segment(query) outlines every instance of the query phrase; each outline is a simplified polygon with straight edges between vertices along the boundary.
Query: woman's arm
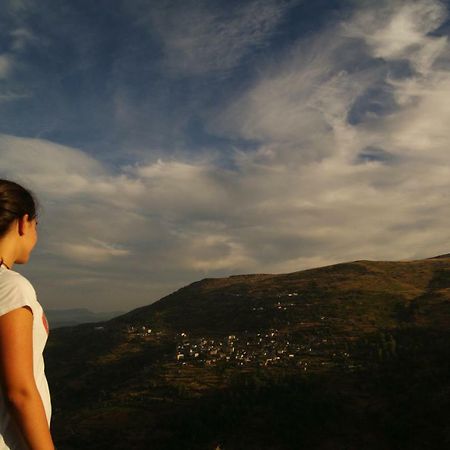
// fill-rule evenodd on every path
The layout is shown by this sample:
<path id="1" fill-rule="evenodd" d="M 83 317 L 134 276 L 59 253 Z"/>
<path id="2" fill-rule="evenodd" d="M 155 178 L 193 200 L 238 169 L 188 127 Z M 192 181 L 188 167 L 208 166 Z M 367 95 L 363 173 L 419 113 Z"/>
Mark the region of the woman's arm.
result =
<path id="1" fill-rule="evenodd" d="M 35 382 L 33 368 L 33 314 L 30 308 L 26 306 L 14 310 L 0 316 L 0 379 L 5 397 L 10 406 L 11 412 L 31 450 L 55 450 L 48 424 L 43 403 Z"/>

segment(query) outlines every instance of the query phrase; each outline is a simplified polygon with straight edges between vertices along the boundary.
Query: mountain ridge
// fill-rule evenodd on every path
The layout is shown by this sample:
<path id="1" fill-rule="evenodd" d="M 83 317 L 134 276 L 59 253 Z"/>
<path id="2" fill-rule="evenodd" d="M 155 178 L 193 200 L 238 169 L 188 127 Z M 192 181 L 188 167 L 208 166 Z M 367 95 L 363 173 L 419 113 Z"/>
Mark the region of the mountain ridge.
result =
<path id="1" fill-rule="evenodd" d="M 413 300 L 425 295 L 431 289 L 435 294 L 444 295 L 443 289 L 450 288 L 446 281 L 450 270 L 450 257 L 441 256 L 418 260 L 386 261 L 357 260 L 286 273 L 275 274 L 259 273 L 254 274 L 232 275 L 225 277 L 207 277 L 182 287 L 151 304 L 140 307 L 112 319 L 107 323 L 154 321 L 159 314 L 158 323 L 174 324 L 173 319 L 179 324 L 173 330 L 183 329 L 183 320 L 177 311 L 195 316 L 203 315 L 198 311 L 205 312 L 220 305 L 235 309 L 243 304 L 245 298 L 249 304 L 258 303 L 263 298 L 275 300 L 289 294 L 288 290 L 298 290 L 297 294 L 309 297 L 320 294 L 323 298 L 333 298 L 333 290 L 341 295 L 349 293 L 353 296 L 381 296 L 402 297 L 403 307 L 408 307 Z M 224 310 L 224 320 L 230 315 Z M 186 318 L 184 327 L 189 326 L 189 322 Z M 220 315 L 213 313 L 218 321 Z M 205 327 L 208 319 L 204 317 Z"/>

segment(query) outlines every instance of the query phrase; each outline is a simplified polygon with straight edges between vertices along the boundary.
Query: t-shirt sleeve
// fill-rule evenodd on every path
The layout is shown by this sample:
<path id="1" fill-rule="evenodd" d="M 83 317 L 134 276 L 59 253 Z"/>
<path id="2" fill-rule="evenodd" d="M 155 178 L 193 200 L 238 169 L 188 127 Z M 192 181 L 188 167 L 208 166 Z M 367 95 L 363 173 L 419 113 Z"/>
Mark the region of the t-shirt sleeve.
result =
<path id="1" fill-rule="evenodd" d="M 33 312 L 33 309 L 30 288 L 26 279 L 19 277 L 4 283 L 0 283 L 0 316 L 5 314 L 15 309 L 25 306 L 29 306 Z"/>

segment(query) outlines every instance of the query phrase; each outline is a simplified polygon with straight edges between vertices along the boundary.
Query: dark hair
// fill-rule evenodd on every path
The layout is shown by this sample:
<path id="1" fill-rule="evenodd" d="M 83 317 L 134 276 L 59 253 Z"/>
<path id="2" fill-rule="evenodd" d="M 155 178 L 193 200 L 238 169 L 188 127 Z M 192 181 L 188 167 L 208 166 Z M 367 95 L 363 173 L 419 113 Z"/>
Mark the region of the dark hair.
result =
<path id="1" fill-rule="evenodd" d="M 22 217 L 27 213 L 30 221 L 31 220 L 37 217 L 37 203 L 32 192 L 26 189 L 17 183 L 4 179 L 0 179 L 0 237 L 4 235 L 9 229 L 14 220 Z"/>

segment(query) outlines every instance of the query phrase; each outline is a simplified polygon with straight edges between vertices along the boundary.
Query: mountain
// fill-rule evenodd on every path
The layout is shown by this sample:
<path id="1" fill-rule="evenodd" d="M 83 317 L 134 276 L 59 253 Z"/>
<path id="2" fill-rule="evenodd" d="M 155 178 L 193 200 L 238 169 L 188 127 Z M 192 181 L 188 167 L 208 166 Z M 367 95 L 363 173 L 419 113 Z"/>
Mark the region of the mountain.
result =
<path id="1" fill-rule="evenodd" d="M 285 274 L 274 275 L 270 274 L 238 275 L 222 278 L 206 278 L 182 288 L 151 305 L 139 308 L 109 321 L 112 326 L 128 323 L 143 324 L 175 332 L 186 330 L 195 333 L 217 333 L 240 332 L 272 327 L 277 327 L 287 332 L 302 329 L 301 322 L 323 326 L 331 321 L 333 326 L 343 330 L 352 330 L 357 333 L 374 331 L 382 327 L 397 327 L 406 323 L 444 328 L 449 326 L 450 276 L 449 268 L 450 254 L 424 260 L 396 262 L 358 261 Z"/>
<path id="2" fill-rule="evenodd" d="M 285 274 L 258 274 L 202 279 L 182 288 L 156 302 L 103 322 L 51 330 L 46 352 L 46 366 L 54 407 L 53 428 L 57 446 L 63 448 L 104 449 L 141 448 L 170 449 L 282 449 L 315 448 L 320 449 L 445 448 L 449 442 L 450 336 L 450 256 L 442 256 L 414 261 L 356 261 Z"/>
<path id="3" fill-rule="evenodd" d="M 46 309 L 45 312 L 52 329 L 66 326 L 70 326 L 92 322 L 105 321 L 109 319 L 123 314 L 125 311 L 99 312 L 95 313 L 86 308 L 79 308 L 75 309 Z"/>

